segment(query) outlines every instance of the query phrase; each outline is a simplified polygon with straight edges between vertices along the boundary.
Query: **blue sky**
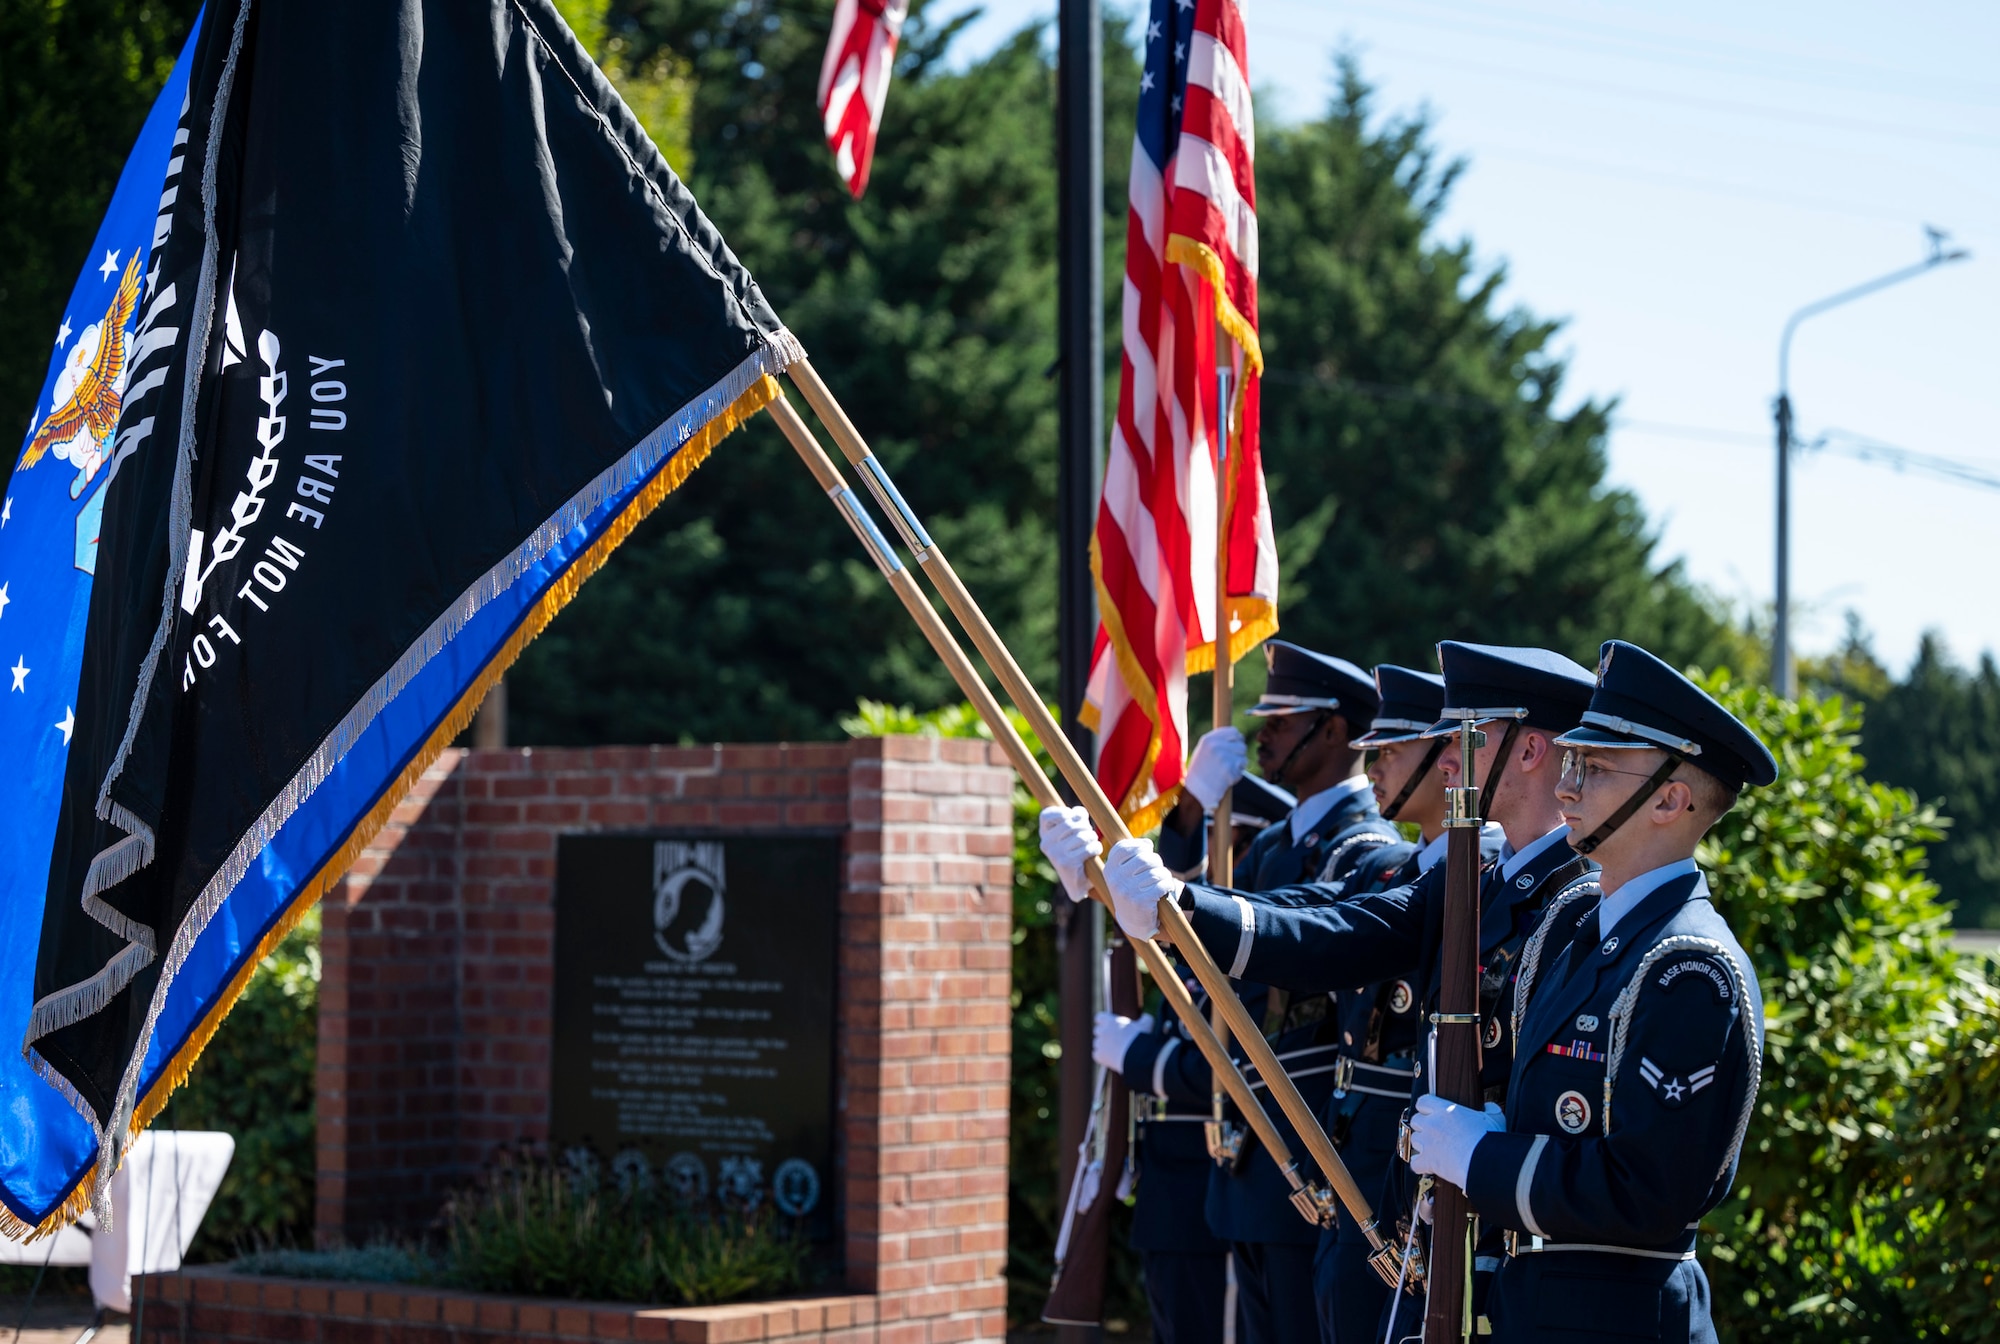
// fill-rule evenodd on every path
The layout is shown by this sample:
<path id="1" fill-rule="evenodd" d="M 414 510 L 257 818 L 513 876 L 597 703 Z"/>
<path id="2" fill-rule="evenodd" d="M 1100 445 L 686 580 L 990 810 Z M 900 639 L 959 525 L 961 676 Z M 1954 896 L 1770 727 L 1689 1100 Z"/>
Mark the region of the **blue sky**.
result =
<path id="1" fill-rule="evenodd" d="M 1740 604 L 1768 604 L 1772 593 L 1774 470 L 1770 417 L 1780 329 L 1795 308 L 1922 257 L 1925 223 L 1947 229 L 1974 257 L 1804 323 L 1793 345 L 1791 392 L 1804 436 L 1835 430 L 2000 473 L 2000 89 L 1990 70 L 2000 44 L 2000 5 L 1889 6 L 1846 3 L 1652 4 L 1422 0 L 1370 3 L 1249 0 L 1251 72 L 1267 119 L 1304 120 L 1325 108 L 1337 49 L 1356 51 L 1386 113 L 1429 109 L 1440 148 L 1470 162 L 1442 231 L 1472 238 L 1482 258 L 1508 266 L 1507 299 L 1570 322 L 1558 345 L 1571 357 L 1570 395 L 1618 396 L 1623 421 L 1610 440 L 1612 479 L 1637 491 L 1662 534 L 1664 556 L 1681 556 L 1697 580 Z M 1857 611 L 1892 668 L 1906 665 L 1923 630 L 1940 630 L 1961 660 L 2000 647 L 2000 605 L 1989 573 L 2000 528 L 2000 493 L 1821 449 L 1795 463 L 1793 581 L 1797 645 L 1811 652 L 1838 642 L 1847 610 Z M 933 0 L 931 16 L 985 9 L 959 46 L 965 60 L 1056 9 L 1053 0 Z"/>

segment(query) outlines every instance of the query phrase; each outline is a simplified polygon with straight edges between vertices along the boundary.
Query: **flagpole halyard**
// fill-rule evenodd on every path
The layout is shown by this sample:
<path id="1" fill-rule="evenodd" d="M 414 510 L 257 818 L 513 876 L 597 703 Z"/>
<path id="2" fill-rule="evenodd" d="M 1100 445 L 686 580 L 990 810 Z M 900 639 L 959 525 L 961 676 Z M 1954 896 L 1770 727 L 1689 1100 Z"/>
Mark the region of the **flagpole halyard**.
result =
<path id="1" fill-rule="evenodd" d="M 982 611 L 810 363 L 801 358 L 785 370 L 826 425 L 843 454 L 858 470 L 1015 704 L 1105 836 L 1114 843 L 1133 838 L 1120 814 L 1060 728 Z M 1175 902 L 1163 899 L 1157 908 L 1162 930 L 1194 971 L 1280 1107 L 1339 1198 L 1365 1230 L 1373 1250 L 1388 1250 L 1375 1231 L 1371 1207 L 1253 1020 Z M 1158 983 L 1196 1040 L 1214 1038 L 1184 987 L 1170 970 Z M 1239 1103 L 1255 1099 L 1239 1073 L 1228 1086 Z M 1216 1072 L 1236 1073 L 1234 1062 L 1225 1060 Z M 1302 1189 L 1296 1195 L 1324 1197 L 1324 1192 Z M 1314 1220 L 1327 1223 L 1331 1211 L 1324 1208 Z"/>

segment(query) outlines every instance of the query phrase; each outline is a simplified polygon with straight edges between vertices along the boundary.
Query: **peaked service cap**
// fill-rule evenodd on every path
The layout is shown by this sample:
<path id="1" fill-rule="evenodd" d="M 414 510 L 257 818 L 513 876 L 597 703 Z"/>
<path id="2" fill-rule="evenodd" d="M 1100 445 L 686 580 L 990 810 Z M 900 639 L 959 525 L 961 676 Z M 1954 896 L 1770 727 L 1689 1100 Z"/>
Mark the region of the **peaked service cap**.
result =
<path id="1" fill-rule="evenodd" d="M 1445 682 L 1441 676 L 1396 665 L 1382 664 L 1375 668 L 1375 681 L 1380 701 L 1379 708 L 1367 734 L 1353 741 L 1352 746 L 1364 749 L 1421 738 L 1444 712 Z"/>
<path id="2" fill-rule="evenodd" d="M 1296 798 L 1292 793 L 1257 776 L 1245 774 L 1230 789 L 1231 816 L 1233 824 L 1267 826 L 1285 819 L 1296 806 Z"/>
<path id="3" fill-rule="evenodd" d="M 1373 677 L 1349 661 L 1312 651 L 1286 641 L 1270 640 L 1264 646 L 1268 675 L 1264 693 L 1248 713 L 1261 718 L 1317 710 L 1336 710 L 1353 722 L 1362 723 L 1374 718 L 1380 702 Z"/>
<path id="4" fill-rule="evenodd" d="M 1617 749 L 1660 748 L 1682 757 L 1737 790 L 1747 784 L 1766 786 L 1776 781 L 1778 770 L 1773 754 L 1753 732 L 1683 674 L 1641 647 L 1613 639 L 1602 646 L 1596 689 L 1578 727 L 1557 739 L 1561 745 Z"/>
<path id="5" fill-rule="evenodd" d="M 1597 686 L 1590 671 L 1563 655 L 1539 648 L 1483 645 L 1444 640 L 1437 646 L 1445 687 L 1445 709 L 1424 736 L 1445 736 L 1456 731 L 1462 718 L 1480 722 L 1510 718 L 1546 731 L 1567 732 L 1577 726 Z"/>

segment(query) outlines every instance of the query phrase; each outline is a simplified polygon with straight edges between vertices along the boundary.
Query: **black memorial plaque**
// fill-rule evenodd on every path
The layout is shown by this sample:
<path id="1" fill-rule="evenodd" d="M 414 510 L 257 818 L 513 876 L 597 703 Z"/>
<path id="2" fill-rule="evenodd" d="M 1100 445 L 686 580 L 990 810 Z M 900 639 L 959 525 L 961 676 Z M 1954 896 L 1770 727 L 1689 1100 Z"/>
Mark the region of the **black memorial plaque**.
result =
<path id="1" fill-rule="evenodd" d="M 841 861 L 839 836 L 564 835 L 558 845 L 550 1141 L 557 1152 L 585 1144 L 609 1162 L 631 1152 L 643 1156 L 663 1183 L 758 1201 L 807 1220 L 816 1235 L 831 1234 L 836 937 Z"/>

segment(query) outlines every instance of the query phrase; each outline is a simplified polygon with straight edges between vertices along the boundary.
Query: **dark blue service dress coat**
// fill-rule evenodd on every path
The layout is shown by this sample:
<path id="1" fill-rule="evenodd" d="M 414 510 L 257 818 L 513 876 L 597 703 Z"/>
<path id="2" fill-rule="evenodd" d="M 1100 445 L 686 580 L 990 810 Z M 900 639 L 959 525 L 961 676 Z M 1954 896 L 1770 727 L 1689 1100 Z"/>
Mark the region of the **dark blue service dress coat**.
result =
<path id="1" fill-rule="evenodd" d="M 1403 843 L 1394 826 L 1380 817 L 1370 791 L 1363 788 L 1341 799 L 1294 842 L 1289 821 L 1266 827 L 1247 848 L 1236 868 L 1236 881 L 1251 892 L 1325 880 L 1312 888 L 1323 899 L 1335 899 L 1342 880 L 1360 863 L 1382 848 Z M 1340 1050 L 1340 1013 L 1334 985 L 1301 994 L 1279 988 L 1274 993 L 1260 977 L 1245 975 L 1237 980 L 1253 1017 L 1264 1021 L 1272 1048 L 1315 1115 L 1325 1115 L 1334 1084 Z M 1272 1156 L 1251 1136 L 1246 1139 L 1246 1157 L 1233 1169 L 1212 1167 L 1205 1208 L 1210 1229 L 1226 1241 L 1314 1247 L 1320 1237 L 1317 1229 L 1303 1219 L 1290 1200 L 1290 1189 Z M 1314 1174 L 1304 1143 L 1274 1102 L 1267 1111 L 1306 1178 Z M 1215 954 L 1224 969 L 1232 968 L 1236 948 Z M 1269 1091 L 1252 1075 L 1261 1098 Z M 1244 1058 L 1239 1044 L 1234 1055 Z"/>
<path id="2" fill-rule="evenodd" d="M 1127 1052 L 1121 1077 L 1132 1093 L 1136 1130 L 1136 1194 L 1130 1245 L 1142 1252 L 1225 1255 L 1229 1247 L 1210 1232 L 1201 1212 L 1213 1163 L 1207 1154 L 1203 1125 L 1211 1116 L 1211 1069 L 1171 1010 L 1163 1010 L 1155 1029 L 1133 1041 Z M 1205 1016 L 1209 1000 L 1197 985 L 1191 992 Z"/>
<path id="3" fill-rule="evenodd" d="M 1441 862 L 1405 886 L 1328 901 L 1324 888 L 1302 887 L 1263 893 L 1250 905 L 1254 926 L 1247 934 L 1234 895 L 1190 884 L 1185 902 L 1198 936 L 1216 956 L 1244 954 L 1245 974 L 1308 992 L 1344 978 L 1382 976 L 1407 986 L 1418 1023 L 1434 1004 L 1446 866 Z M 1544 902 L 1588 867 L 1563 841 L 1547 844 L 1503 878 L 1497 838 L 1482 837 L 1481 983 L 1483 1074 L 1491 1098 L 1501 1097 L 1509 1075 L 1513 1037 L 1506 1005 L 1520 951 L 1537 921 Z M 1334 1338 L 1362 1334 L 1367 1302 L 1385 1299 L 1365 1281 L 1375 1276 L 1366 1263 L 1360 1229 L 1349 1220 L 1342 1225 L 1347 1241 L 1334 1250 L 1335 1266 L 1321 1276 L 1330 1281 L 1334 1317 L 1347 1323 Z M 1363 1189 L 1382 1192 L 1376 1206 L 1379 1226 L 1387 1236 L 1411 1211 L 1415 1188 L 1405 1163 L 1387 1156 Z M 1423 1050 L 1417 1046 L 1401 1099 L 1383 1099 L 1380 1122 L 1390 1144 L 1403 1109 L 1429 1086 L 1421 1071 Z M 1495 1236 L 1480 1248 L 1487 1269 L 1497 1267 L 1499 1242 Z M 1399 1321 L 1414 1309 L 1407 1298 L 1399 1309 Z"/>
<path id="4" fill-rule="evenodd" d="M 1697 1222 L 1729 1193 L 1755 1098 L 1762 1054 L 1762 996 L 1750 962 L 1711 900 L 1699 873 L 1674 877 L 1646 896 L 1605 935 L 1596 927 L 1594 887 L 1583 885 L 1550 910 L 1524 952 L 1514 1008 L 1518 1045 L 1507 1090 L 1507 1132 L 1483 1138 L 1473 1153 L 1467 1193 L 1485 1225 L 1505 1229 L 1512 1245 L 1492 1287 L 1487 1309 L 1496 1340 L 1556 1344 L 1624 1337 L 1708 1343 L 1715 1340 L 1706 1278 L 1695 1256 Z"/>
<path id="5" fill-rule="evenodd" d="M 1339 1059 L 1322 1121 L 1359 1187 L 1373 1198 L 1394 1159 L 1398 1126 L 1414 1067 L 1421 1011 L 1410 979 L 1383 981 L 1336 992 Z M 1336 1227 L 1321 1230 L 1313 1261 L 1313 1284 L 1322 1344 L 1371 1340 L 1388 1288 L 1367 1264 L 1367 1249 L 1358 1224 L 1343 1206 Z M 1338 889 L 1342 900 L 1407 884 L 1421 874 L 1419 845 L 1405 842 L 1379 847 L 1355 864 Z"/>

